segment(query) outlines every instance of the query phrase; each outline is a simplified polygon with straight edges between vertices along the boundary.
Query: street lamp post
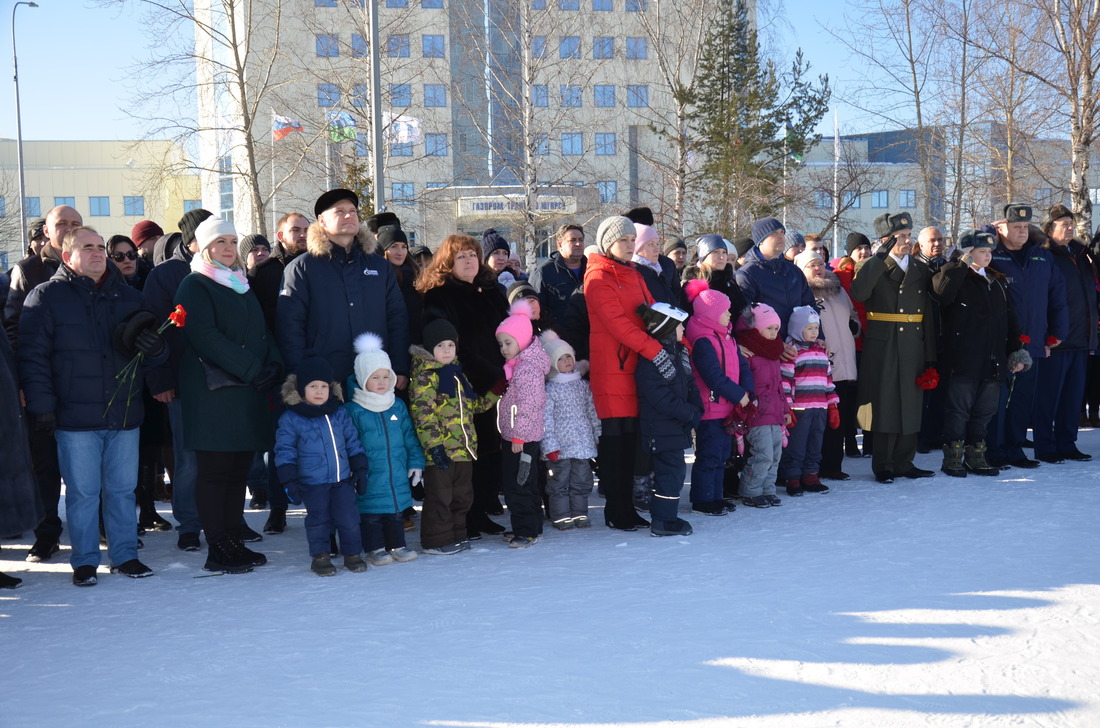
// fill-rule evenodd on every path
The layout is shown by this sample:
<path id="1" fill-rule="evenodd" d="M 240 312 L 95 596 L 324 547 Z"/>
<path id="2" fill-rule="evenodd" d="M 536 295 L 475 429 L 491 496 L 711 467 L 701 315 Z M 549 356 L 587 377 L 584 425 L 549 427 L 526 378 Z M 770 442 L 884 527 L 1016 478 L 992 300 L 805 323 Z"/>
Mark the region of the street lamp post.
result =
<path id="1" fill-rule="evenodd" d="M 13 5 L 12 14 L 12 31 L 13 77 L 15 88 L 15 106 L 17 126 L 17 160 L 19 183 L 20 230 L 19 235 L 24 244 L 20 246 L 21 252 L 26 246 L 25 234 L 27 230 L 25 205 L 26 193 L 25 187 L 20 105 L 17 51 L 16 44 L 15 16 L 17 8 L 21 5 L 26 5 L 33 8 L 39 6 L 34 2 L 19 1 Z"/>

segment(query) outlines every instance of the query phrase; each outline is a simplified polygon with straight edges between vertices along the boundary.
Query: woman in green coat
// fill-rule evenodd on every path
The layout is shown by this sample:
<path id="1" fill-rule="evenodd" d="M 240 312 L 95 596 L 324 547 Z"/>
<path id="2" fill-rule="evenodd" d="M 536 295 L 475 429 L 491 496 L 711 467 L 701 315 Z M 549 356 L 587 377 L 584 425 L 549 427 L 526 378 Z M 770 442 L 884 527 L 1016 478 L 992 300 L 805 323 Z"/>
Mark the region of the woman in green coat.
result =
<path id="1" fill-rule="evenodd" d="M 195 235 L 200 251 L 192 258 L 191 273 L 182 282 L 174 300 L 186 310 L 186 323 L 182 330 L 187 345 L 180 366 L 180 388 L 183 411 L 185 447 L 196 452 L 197 467 L 196 504 L 209 547 L 205 570 L 241 573 L 266 562 L 266 557 L 245 547 L 239 539 L 248 471 L 255 452 L 270 450 L 275 440 L 269 411 L 269 395 L 282 378 L 282 362 L 256 296 L 250 289 L 238 251 L 234 225 L 219 218 L 209 218 L 197 227 Z"/>

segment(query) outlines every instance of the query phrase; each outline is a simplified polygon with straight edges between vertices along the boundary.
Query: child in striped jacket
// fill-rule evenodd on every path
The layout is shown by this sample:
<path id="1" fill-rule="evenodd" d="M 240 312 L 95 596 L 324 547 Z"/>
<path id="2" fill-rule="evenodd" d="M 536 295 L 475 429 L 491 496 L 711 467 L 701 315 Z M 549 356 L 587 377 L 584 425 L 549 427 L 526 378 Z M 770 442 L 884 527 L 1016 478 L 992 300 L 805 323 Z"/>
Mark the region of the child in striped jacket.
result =
<path id="1" fill-rule="evenodd" d="M 801 496 L 803 492 L 827 493 L 829 489 L 819 480 L 822 441 L 826 426 L 835 429 L 839 426 L 838 398 L 831 374 L 831 366 L 826 348 L 818 339 L 820 331 L 820 316 L 812 306 L 800 306 L 793 310 L 788 326 L 788 343 L 798 351 L 792 361 L 785 361 L 781 364 L 784 392 L 789 398 L 795 420 L 779 465 L 779 476 L 784 482 L 788 496 Z"/>

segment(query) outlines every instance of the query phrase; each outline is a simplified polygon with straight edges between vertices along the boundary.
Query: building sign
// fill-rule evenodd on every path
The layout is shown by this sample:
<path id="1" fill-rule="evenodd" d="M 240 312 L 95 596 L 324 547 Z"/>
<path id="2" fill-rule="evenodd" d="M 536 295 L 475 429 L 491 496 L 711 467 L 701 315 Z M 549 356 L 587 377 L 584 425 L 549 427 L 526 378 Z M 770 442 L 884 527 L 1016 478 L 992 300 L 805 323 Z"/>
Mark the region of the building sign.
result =
<path id="1" fill-rule="evenodd" d="M 459 198 L 457 202 L 457 214 L 459 218 L 468 217 L 498 217 L 522 213 L 526 207 L 526 197 L 522 195 L 490 195 L 486 196 Z M 548 215 L 571 214 L 577 212 L 577 202 L 575 197 L 567 196 L 538 195 L 536 199 L 536 214 Z"/>

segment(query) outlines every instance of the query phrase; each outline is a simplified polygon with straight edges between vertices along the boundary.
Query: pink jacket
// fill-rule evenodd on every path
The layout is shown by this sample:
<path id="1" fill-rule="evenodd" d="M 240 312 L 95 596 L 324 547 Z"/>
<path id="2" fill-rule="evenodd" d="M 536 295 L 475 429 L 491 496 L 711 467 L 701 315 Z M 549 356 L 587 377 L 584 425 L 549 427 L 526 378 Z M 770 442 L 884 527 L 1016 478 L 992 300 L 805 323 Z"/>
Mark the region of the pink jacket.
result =
<path id="1" fill-rule="evenodd" d="M 543 440 L 546 402 L 545 377 L 550 370 L 551 361 L 537 338 L 533 338 L 530 344 L 516 356 L 511 378 L 506 389 L 498 404 L 497 425 L 503 439 L 512 442 L 538 442 Z"/>

